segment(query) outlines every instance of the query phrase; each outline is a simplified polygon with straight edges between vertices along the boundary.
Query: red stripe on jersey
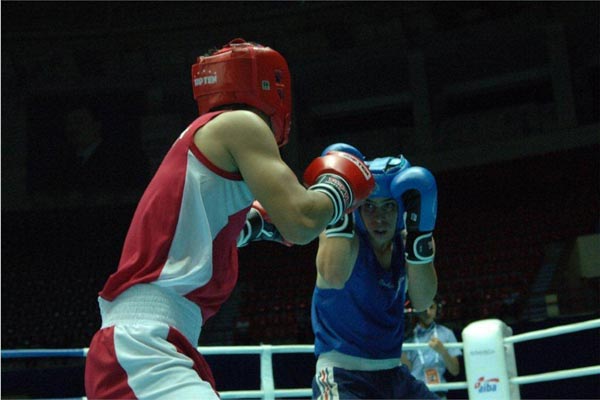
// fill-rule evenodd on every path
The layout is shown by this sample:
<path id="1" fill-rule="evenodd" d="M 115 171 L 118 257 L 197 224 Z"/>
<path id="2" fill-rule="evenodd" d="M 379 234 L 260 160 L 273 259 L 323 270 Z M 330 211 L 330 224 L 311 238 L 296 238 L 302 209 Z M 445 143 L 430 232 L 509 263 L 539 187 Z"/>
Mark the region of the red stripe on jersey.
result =
<path id="1" fill-rule="evenodd" d="M 217 166 L 208 159 L 197 147 L 195 143 L 191 143 L 190 149 L 195 156 L 209 169 L 216 174 L 230 180 L 238 180 L 238 181 L 243 179 L 241 174 L 232 172 L 226 171 Z"/>

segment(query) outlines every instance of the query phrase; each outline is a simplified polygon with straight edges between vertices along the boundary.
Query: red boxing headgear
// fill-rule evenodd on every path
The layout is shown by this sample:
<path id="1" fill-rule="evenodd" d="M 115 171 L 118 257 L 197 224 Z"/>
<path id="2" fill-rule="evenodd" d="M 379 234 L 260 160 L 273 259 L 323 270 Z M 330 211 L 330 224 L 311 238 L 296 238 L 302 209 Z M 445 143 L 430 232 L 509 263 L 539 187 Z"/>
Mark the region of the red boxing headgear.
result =
<path id="1" fill-rule="evenodd" d="M 292 99 L 291 92 L 291 79 L 286 60 L 276 51 L 268 47 L 253 43 L 249 43 L 242 39 L 234 39 L 221 49 L 208 56 L 202 56 L 198 57 L 197 63 L 192 66 L 192 80 L 194 97 L 197 102 L 200 115 L 207 113 L 216 107 L 232 104 L 247 104 L 263 112 L 270 117 L 272 129 L 277 143 L 280 147 L 287 143 L 291 124 Z"/>

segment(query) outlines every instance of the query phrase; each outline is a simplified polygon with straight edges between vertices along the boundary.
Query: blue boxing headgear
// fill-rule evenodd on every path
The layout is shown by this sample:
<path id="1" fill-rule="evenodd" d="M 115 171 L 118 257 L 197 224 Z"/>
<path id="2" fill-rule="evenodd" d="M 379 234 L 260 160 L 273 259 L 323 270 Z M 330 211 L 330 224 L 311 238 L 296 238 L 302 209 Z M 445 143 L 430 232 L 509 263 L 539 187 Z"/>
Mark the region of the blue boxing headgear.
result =
<path id="1" fill-rule="evenodd" d="M 400 155 L 396 157 L 383 157 L 365 161 L 375 179 L 376 186 L 368 198 L 393 198 L 390 189 L 390 184 L 395 176 L 402 171 L 411 166 L 407 159 Z M 398 208 L 398 217 L 396 227 L 396 235 L 400 234 L 401 230 L 404 229 L 404 225 L 403 212 L 404 214 L 403 204 L 397 200 Z M 362 232 L 366 232 L 366 228 L 360 214 L 360 206 L 354 213 L 356 228 Z"/>

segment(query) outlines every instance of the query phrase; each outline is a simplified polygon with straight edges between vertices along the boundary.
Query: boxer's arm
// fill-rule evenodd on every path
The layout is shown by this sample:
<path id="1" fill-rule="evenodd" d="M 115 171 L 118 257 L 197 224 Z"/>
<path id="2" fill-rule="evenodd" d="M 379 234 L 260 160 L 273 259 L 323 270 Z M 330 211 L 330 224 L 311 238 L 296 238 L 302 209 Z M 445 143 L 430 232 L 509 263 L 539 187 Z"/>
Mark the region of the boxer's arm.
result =
<path id="1" fill-rule="evenodd" d="M 434 176 L 425 168 L 413 166 L 404 170 L 397 175 L 390 184 L 390 189 L 393 197 L 402 202 L 407 215 L 406 220 L 405 254 L 408 278 L 408 292 L 414 309 L 418 311 L 424 310 L 430 306 L 437 291 L 437 275 L 434 267 L 435 249 L 435 243 L 433 237 L 437 211 L 437 187 Z"/>
<path id="2" fill-rule="evenodd" d="M 291 243 L 304 244 L 314 239 L 328 224 L 337 222 L 343 215 L 362 202 L 370 193 L 374 186 L 374 180 L 363 161 L 347 153 L 330 154 L 316 159 L 309 165 L 304 175 L 305 183 L 308 189 L 301 185 L 291 169 L 281 160 L 275 139 L 265 119 L 250 111 L 239 110 L 223 113 L 195 132 L 194 141 L 202 153 L 213 163 L 224 170 L 234 172 L 239 171 L 256 199 L 260 202 L 281 234 Z"/>
<path id="3" fill-rule="evenodd" d="M 408 294 L 415 310 L 420 311 L 427 309 L 431 304 L 437 290 L 438 283 L 437 276 L 434 266 L 433 261 L 426 264 L 413 264 L 407 260 L 408 290 Z"/>
<path id="4" fill-rule="evenodd" d="M 358 253 L 359 244 L 358 239 L 354 234 L 352 237 L 334 236 L 328 236 L 326 231 L 319 235 L 319 245 L 316 258 L 317 276 L 317 287 L 325 289 L 342 289 L 349 278 L 352 272 Z"/>
<path id="5" fill-rule="evenodd" d="M 282 160 L 273 133 L 266 123 L 259 115 L 249 111 L 237 110 L 219 115 L 198 131 L 195 137 L 195 143 L 209 160 L 221 168 L 233 172 L 239 171 L 254 196 L 262 205 L 281 234 L 291 243 L 304 244 L 316 238 L 329 222 L 333 214 L 333 204 L 325 194 L 314 191 L 308 191 L 298 180 L 295 174 Z"/>

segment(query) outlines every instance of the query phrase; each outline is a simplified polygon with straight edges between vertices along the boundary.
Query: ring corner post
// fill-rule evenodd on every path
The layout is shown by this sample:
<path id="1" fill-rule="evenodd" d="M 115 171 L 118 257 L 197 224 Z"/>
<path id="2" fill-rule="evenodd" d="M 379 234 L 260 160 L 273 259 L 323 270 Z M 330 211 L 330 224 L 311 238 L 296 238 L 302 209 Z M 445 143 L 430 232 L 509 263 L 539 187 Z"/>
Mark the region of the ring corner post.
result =
<path id="1" fill-rule="evenodd" d="M 469 399 L 474 400 L 520 400 L 519 386 L 510 382 L 510 378 L 517 376 L 515 355 L 513 345 L 504 343 L 504 338 L 512 335 L 512 329 L 503 322 L 496 319 L 487 319 L 474 322 L 465 327 L 462 332 L 462 337 L 464 348 L 464 357 Z"/>

